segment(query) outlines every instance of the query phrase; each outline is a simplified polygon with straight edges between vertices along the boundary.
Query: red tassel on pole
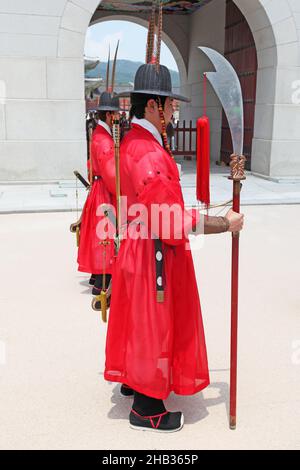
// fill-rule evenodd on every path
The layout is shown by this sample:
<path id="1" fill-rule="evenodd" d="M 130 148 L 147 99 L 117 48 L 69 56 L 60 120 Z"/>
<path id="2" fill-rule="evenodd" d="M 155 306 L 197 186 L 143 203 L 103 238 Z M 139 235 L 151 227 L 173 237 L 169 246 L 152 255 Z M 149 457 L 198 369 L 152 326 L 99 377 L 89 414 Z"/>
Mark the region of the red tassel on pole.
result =
<path id="1" fill-rule="evenodd" d="M 197 120 L 197 200 L 204 204 L 208 207 L 210 203 L 210 127 L 209 120 L 207 116 L 203 116 Z"/>
<path id="2" fill-rule="evenodd" d="M 205 205 L 208 210 L 210 202 L 210 126 L 209 119 L 206 114 L 207 92 L 207 79 L 206 74 L 204 74 L 203 89 L 203 107 L 204 115 L 198 119 L 196 127 L 197 127 L 197 142 L 196 146 L 197 168 L 197 200 Z"/>

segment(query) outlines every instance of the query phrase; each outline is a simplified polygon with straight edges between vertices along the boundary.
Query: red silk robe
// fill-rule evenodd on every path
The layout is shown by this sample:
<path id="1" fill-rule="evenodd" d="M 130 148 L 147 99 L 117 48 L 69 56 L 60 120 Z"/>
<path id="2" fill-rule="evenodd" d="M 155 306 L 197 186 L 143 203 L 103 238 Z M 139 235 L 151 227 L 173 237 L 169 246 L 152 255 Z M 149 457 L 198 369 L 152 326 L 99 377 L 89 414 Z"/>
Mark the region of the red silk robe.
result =
<path id="1" fill-rule="evenodd" d="M 80 243 L 78 253 L 78 271 L 96 274 L 111 273 L 114 262 L 114 246 L 113 239 L 110 239 L 110 244 L 105 247 L 99 243 L 105 239 L 99 237 L 99 231 L 97 232 L 97 228 L 103 219 L 103 215 L 97 215 L 97 210 L 101 204 L 112 204 L 115 208 L 116 202 L 114 146 L 112 136 L 102 126 L 98 125 L 93 134 L 92 138 L 91 155 L 93 176 L 101 177 L 93 182 L 83 210 L 80 237 Z"/>
<path id="2" fill-rule="evenodd" d="M 109 318 L 106 346 L 106 360 L 104 378 L 109 381 L 125 383 L 140 393 L 159 399 L 166 399 L 171 391 L 181 395 L 193 395 L 209 385 L 209 376 L 205 341 L 200 304 L 192 257 L 187 238 L 177 239 L 170 229 L 170 236 L 164 236 L 158 226 L 154 229 L 163 242 L 165 299 L 163 303 L 158 303 L 156 296 L 155 252 L 153 239 L 131 239 L 129 233 L 137 228 L 129 225 L 127 238 L 122 241 L 118 257 L 118 264 L 113 275 L 112 297 Z M 135 124 L 132 129 L 123 140 L 121 146 L 121 194 L 128 197 L 128 208 L 132 204 L 141 203 L 150 209 L 152 203 L 172 205 L 177 202 L 184 211 L 184 205 L 177 165 L 150 132 Z M 192 213 L 179 230 L 187 226 L 189 230 L 199 216 Z"/>

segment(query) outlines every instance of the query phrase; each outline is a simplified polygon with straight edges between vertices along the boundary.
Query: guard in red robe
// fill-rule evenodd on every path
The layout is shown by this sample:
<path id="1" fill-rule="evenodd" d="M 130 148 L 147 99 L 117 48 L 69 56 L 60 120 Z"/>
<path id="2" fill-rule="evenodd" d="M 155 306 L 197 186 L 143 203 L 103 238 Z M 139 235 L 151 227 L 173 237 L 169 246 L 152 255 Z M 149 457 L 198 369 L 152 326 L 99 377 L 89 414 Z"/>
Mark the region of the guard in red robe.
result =
<path id="1" fill-rule="evenodd" d="M 160 134 L 162 127 L 162 117 L 167 122 L 173 114 L 172 100 L 179 97 L 172 92 L 170 74 L 166 67 L 160 66 L 158 73 L 155 65 L 148 64 L 141 67 L 137 72 L 134 91 L 131 96 L 135 118 L 132 122 L 132 129 L 121 143 L 121 195 L 127 197 L 128 211 L 128 225 L 127 236 L 122 242 L 118 258 L 118 268 L 114 275 L 106 348 L 105 380 L 122 383 L 134 391 L 134 403 L 130 416 L 131 427 L 138 429 L 152 428 L 168 432 L 182 429 L 183 417 L 181 412 L 166 412 L 163 402 L 172 391 L 180 395 L 193 395 L 209 385 L 209 376 L 205 341 L 199 297 L 191 253 L 189 249 L 188 234 L 201 226 L 201 215 L 196 211 L 185 211 L 177 166 Z M 218 233 L 241 229 L 242 216 L 230 212 L 225 217 L 205 217 L 204 226 L 205 233 Z M 175 204 L 183 211 L 181 220 L 177 225 L 171 217 L 169 230 L 165 231 L 162 222 L 151 224 L 151 212 L 153 205 L 163 205 L 168 209 Z M 143 222 L 137 222 L 136 215 L 132 208 L 134 204 L 142 204 L 147 210 L 149 224 L 145 234 Z M 157 262 L 163 261 L 163 269 L 158 276 Z M 137 237 L 137 225 L 139 225 L 141 236 Z M 161 242 L 157 250 L 157 240 Z"/>
<path id="2" fill-rule="evenodd" d="M 134 397 L 129 419 L 132 429 L 171 432 L 180 430 L 184 422 L 183 413 L 167 411 L 163 402 L 171 392 L 181 395 L 194 395 L 209 385 L 209 375 L 206 349 L 199 297 L 188 237 L 190 233 L 218 233 L 242 230 L 243 216 L 230 210 L 225 217 L 213 217 L 203 216 L 196 210 L 185 210 L 178 169 L 168 143 L 166 128 L 173 115 L 173 100 L 190 101 L 184 97 L 173 93 L 170 71 L 159 63 L 162 20 L 162 6 L 160 2 L 158 28 L 155 27 L 155 10 L 157 2 L 153 2 L 152 16 L 150 20 L 146 61 L 137 71 L 131 98 L 132 129 L 124 138 L 121 145 L 120 170 L 121 190 L 123 201 L 127 197 L 127 230 L 122 235 L 121 247 L 118 256 L 118 266 L 113 275 L 112 294 L 106 344 L 106 359 L 104 376 L 107 381 L 122 383 L 121 392 Z M 157 43 L 154 49 L 154 35 L 157 30 Z"/>
<path id="3" fill-rule="evenodd" d="M 121 159 L 120 164 L 122 197 L 127 196 L 128 214 L 127 218 L 128 226 L 118 257 L 118 268 L 114 274 L 112 297 L 107 335 L 105 376 L 106 380 L 125 384 L 134 391 L 134 402 L 130 417 L 131 428 L 140 429 L 153 429 L 169 432 L 179 430 L 184 425 L 182 412 L 168 412 L 162 403 L 172 391 L 180 395 L 192 395 L 199 392 L 209 385 L 209 376 L 205 340 L 198 292 L 191 252 L 189 248 L 188 233 L 200 231 L 204 223 L 204 233 L 217 233 L 241 230 L 242 216 L 229 212 L 226 217 L 203 217 L 195 210 L 185 211 L 178 169 L 167 143 L 165 124 L 170 121 L 173 113 L 173 99 L 186 99 L 173 93 L 170 74 L 166 67 L 147 64 L 140 67 L 135 77 L 135 87 L 131 97 L 133 108 L 132 130 L 125 136 L 121 145 Z M 182 216 L 179 223 L 171 217 L 168 229 L 164 215 L 159 222 L 152 220 L 152 208 L 164 204 L 167 212 L 174 204 L 180 208 Z M 137 218 L 134 204 L 141 204 L 146 209 L 147 221 Z"/>
<path id="4" fill-rule="evenodd" d="M 114 241 L 112 236 L 105 245 L 101 243 L 105 240 L 100 230 L 103 225 L 103 212 L 100 207 L 104 204 L 112 205 L 115 209 L 116 203 L 116 186 L 115 173 L 114 144 L 111 131 L 113 115 L 119 110 L 119 100 L 108 92 L 103 92 L 100 98 L 100 103 L 97 110 L 99 118 L 97 126 L 93 133 L 92 140 L 90 162 L 89 169 L 92 174 L 92 186 L 83 210 L 80 237 L 80 243 L 78 253 L 78 270 L 82 272 L 91 273 L 95 274 L 95 284 L 93 288 L 93 295 L 99 295 L 102 288 L 103 275 L 105 272 L 105 288 L 107 288 L 110 281 L 115 257 Z M 109 232 L 113 234 L 113 226 Z"/>

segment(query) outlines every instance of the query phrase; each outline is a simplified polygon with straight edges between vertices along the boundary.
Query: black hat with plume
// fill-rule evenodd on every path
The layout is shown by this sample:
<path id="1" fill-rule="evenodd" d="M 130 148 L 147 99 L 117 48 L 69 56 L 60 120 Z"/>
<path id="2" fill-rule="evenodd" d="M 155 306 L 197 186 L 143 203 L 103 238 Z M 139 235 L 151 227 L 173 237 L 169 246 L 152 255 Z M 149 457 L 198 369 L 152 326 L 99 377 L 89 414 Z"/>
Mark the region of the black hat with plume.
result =
<path id="1" fill-rule="evenodd" d="M 116 66 L 117 57 L 119 45 L 119 40 L 118 42 L 115 53 L 113 64 L 112 74 L 111 85 L 109 85 L 110 65 L 110 48 L 109 50 L 107 67 L 106 78 L 106 91 L 103 92 L 100 97 L 99 105 L 97 108 L 98 111 L 119 111 L 120 108 L 119 99 L 115 93 L 114 93 Z"/>

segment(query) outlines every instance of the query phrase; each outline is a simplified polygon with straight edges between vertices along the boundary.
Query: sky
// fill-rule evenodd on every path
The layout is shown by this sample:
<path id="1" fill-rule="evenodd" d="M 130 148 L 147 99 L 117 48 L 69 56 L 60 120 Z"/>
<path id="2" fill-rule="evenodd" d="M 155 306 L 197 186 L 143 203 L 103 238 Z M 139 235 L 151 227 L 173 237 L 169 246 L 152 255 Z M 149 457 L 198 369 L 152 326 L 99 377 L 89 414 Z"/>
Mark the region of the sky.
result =
<path id="1" fill-rule="evenodd" d="M 105 21 L 89 27 L 86 37 L 85 48 L 85 55 L 92 58 L 97 57 L 103 62 L 107 62 L 108 48 L 110 43 L 112 54 L 114 54 L 115 48 L 119 38 L 120 44 L 118 58 L 141 62 L 145 62 L 147 33 L 147 29 L 132 22 L 122 21 Z M 169 69 L 178 71 L 177 65 L 168 47 L 163 42 L 161 56 L 161 64 L 166 65 Z"/>

